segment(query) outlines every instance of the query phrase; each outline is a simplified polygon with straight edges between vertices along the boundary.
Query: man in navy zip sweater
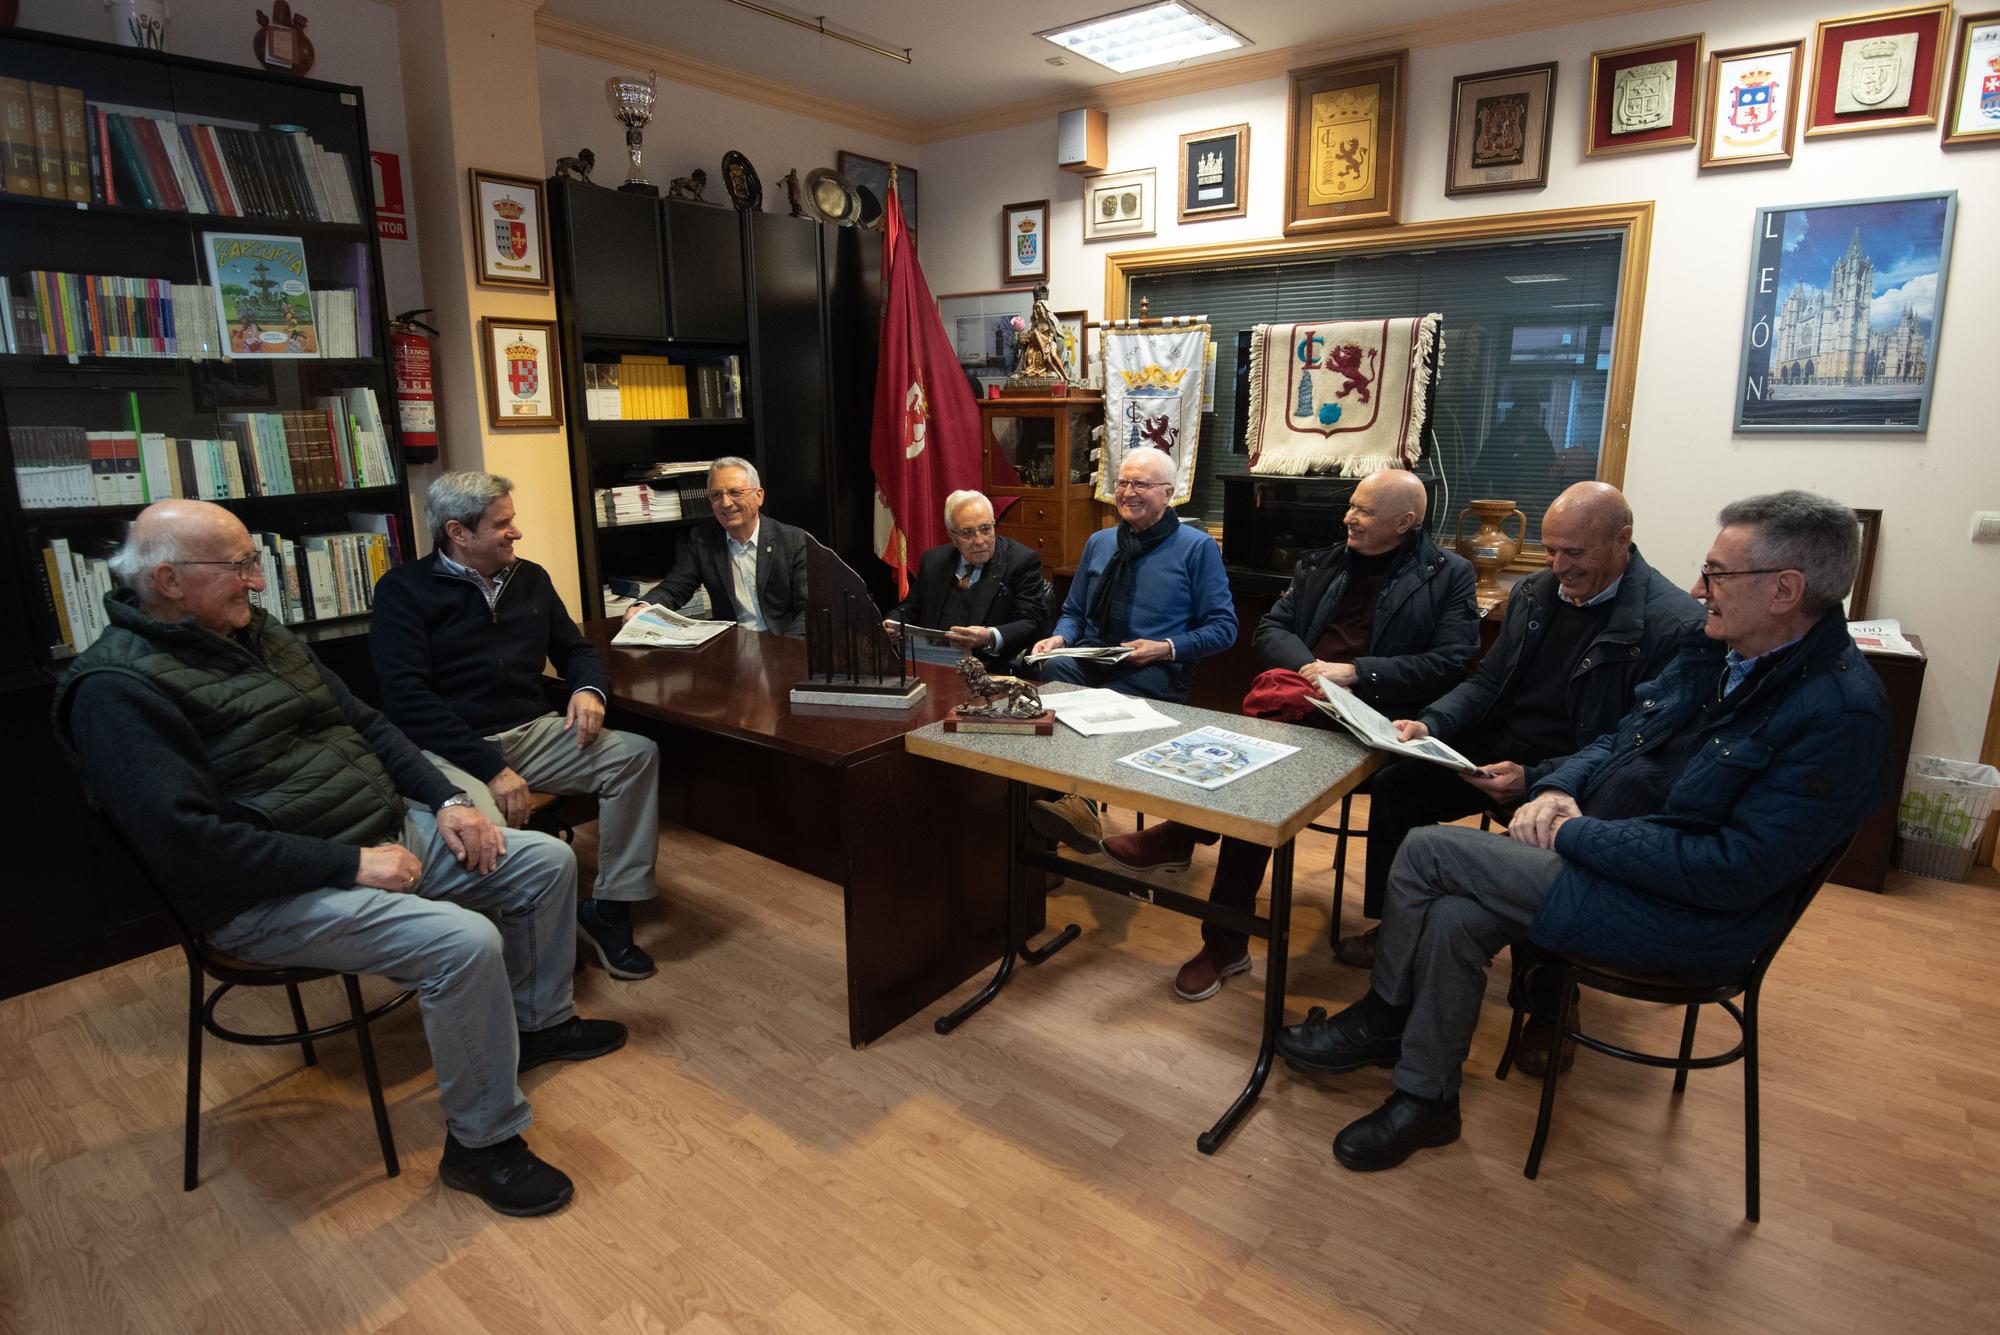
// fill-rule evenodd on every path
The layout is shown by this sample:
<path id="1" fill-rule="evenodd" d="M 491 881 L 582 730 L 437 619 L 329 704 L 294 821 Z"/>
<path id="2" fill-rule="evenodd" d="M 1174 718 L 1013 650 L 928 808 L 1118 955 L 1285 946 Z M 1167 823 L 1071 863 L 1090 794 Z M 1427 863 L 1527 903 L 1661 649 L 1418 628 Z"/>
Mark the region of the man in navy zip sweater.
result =
<path id="1" fill-rule="evenodd" d="M 656 971 L 652 958 L 632 941 L 630 905 L 657 895 L 654 867 L 658 841 L 658 746 L 646 737 L 602 728 L 610 682 L 605 665 L 577 629 L 544 569 L 513 554 L 519 537 L 509 480 L 485 472 L 452 472 L 441 475 L 425 492 L 426 517 L 437 546 L 432 555 L 390 570 L 376 586 L 370 646 L 387 716 L 438 763 L 475 781 L 461 784 L 491 820 L 518 828 L 526 823 L 530 790 L 595 794 L 599 799 L 598 874 L 592 897 L 577 906 L 579 936 L 614 978 L 641 979 Z M 548 709 L 541 670 L 551 661 L 571 691 L 564 714 Z"/>

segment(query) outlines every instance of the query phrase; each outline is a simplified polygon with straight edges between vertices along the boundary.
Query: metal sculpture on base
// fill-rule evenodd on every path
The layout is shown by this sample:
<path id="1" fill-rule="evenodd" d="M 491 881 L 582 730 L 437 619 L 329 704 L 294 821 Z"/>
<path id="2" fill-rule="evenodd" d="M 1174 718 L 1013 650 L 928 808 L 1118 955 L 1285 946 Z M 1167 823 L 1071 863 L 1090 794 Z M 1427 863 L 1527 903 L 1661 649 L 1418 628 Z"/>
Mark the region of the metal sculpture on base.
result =
<path id="1" fill-rule="evenodd" d="M 560 178 L 573 180 L 585 184 L 591 184 L 590 177 L 595 165 L 594 151 L 589 146 L 580 149 L 576 155 L 559 157 L 556 164 L 555 175 Z"/>
<path id="2" fill-rule="evenodd" d="M 867 593 L 865 582 L 834 553 L 808 536 L 806 633 L 808 676 L 790 691 L 791 703 L 890 709 L 909 709 L 926 696 L 927 686 L 913 675 L 906 660 L 881 627 L 881 615 Z"/>
<path id="3" fill-rule="evenodd" d="M 1018 734 L 1047 736 L 1053 733 L 1054 713 L 1043 705 L 1036 683 L 1011 676 L 993 676 L 976 656 L 966 655 L 956 665 L 971 692 L 982 702 L 959 704 L 943 725 L 946 732 Z"/>

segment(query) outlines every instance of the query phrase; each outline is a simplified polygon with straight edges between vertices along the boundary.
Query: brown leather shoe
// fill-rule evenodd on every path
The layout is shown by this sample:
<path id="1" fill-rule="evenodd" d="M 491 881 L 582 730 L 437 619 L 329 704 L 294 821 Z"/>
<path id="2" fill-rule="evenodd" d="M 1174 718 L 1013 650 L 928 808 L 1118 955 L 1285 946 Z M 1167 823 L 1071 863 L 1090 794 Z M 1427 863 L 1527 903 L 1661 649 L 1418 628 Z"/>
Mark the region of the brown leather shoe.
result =
<path id="1" fill-rule="evenodd" d="M 1379 931 L 1379 925 L 1355 936 L 1339 938 L 1333 952 L 1339 962 L 1360 969 L 1371 969 L 1376 956 Z"/>
<path id="2" fill-rule="evenodd" d="M 1036 800 L 1029 804 L 1028 821 L 1034 832 L 1049 840 L 1058 841 L 1086 854 L 1094 854 L 1102 850 L 1102 825 L 1095 804 L 1077 794 L 1071 793 L 1054 800 Z"/>
<path id="3" fill-rule="evenodd" d="M 1164 821 L 1138 830 L 1104 839 L 1101 851 L 1107 859 L 1122 869 L 1135 873 L 1183 871 L 1190 865 L 1194 846 L 1214 843 L 1219 836 L 1178 822 Z"/>
<path id="4" fill-rule="evenodd" d="M 1516 1043 L 1513 1065 L 1525 1075 L 1539 1080 L 1547 1074 L 1549 1055 L 1555 1035 L 1554 1025 L 1531 1013 Z M 1567 1038 L 1563 1044 L 1560 1071 L 1567 1074 L 1574 1065 L 1577 1043 Z M 1579 1004 L 1573 1001 L 1571 1009 L 1572 1024 L 1576 1022 Z"/>
<path id="5" fill-rule="evenodd" d="M 1192 1002 L 1208 999 L 1219 992 L 1223 979 L 1250 970 L 1251 962 L 1247 947 L 1239 958 L 1232 961 L 1221 960 L 1214 946 L 1206 945 L 1180 968 L 1174 983 L 1174 993 L 1181 1000 Z"/>

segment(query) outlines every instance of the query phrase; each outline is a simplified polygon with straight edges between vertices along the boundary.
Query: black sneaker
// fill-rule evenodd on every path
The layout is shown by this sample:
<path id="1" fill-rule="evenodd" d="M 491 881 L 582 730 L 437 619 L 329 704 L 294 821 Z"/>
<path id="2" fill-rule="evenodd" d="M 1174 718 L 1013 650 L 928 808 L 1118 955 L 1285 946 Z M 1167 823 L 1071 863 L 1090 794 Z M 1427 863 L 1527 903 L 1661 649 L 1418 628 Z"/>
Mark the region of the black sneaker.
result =
<path id="1" fill-rule="evenodd" d="M 465 1148 L 448 1133 L 439 1169 L 439 1179 L 447 1187 L 477 1195 L 497 1213 L 521 1217 L 549 1214 L 567 1204 L 575 1191 L 570 1177 L 537 1157 L 518 1134 L 489 1147 Z"/>
<path id="2" fill-rule="evenodd" d="M 651 956 L 633 942 L 629 922 L 610 923 L 601 916 L 597 902 L 593 898 L 577 904 L 577 932 L 579 943 L 593 951 L 605 971 L 613 977 L 625 980 L 643 979 L 655 973 L 657 966 Z"/>
<path id="3" fill-rule="evenodd" d="M 626 1044 L 627 1026 L 617 1021 L 588 1019 L 574 1016 L 560 1024 L 538 1031 L 520 1033 L 518 1071 L 523 1072 L 548 1062 L 591 1059 L 614 1051 Z"/>

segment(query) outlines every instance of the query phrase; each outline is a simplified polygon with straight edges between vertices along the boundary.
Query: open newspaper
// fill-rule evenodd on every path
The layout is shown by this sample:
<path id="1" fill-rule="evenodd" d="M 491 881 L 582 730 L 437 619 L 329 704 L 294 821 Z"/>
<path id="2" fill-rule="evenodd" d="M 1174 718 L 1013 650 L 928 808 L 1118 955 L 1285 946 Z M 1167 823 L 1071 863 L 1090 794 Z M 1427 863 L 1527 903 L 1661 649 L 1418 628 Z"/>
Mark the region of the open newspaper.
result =
<path id="1" fill-rule="evenodd" d="M 1026 654 L 1024 662 L 1037 663 L 1048 659 L 1067 658 L 1109 664 L 1121 663 L 1132 655 L 1133 650 L 1122 645 L 1112 646 L 1066 646 L 1040 653 Z"/>
<path id="2" fill-rule="evenodd" d="M 709 621 L 690 618 L 668 608 L 655 603 L 624 624 L 611 641 L 613 645 L 647 647 L 694 647 L 704 644 L 737 623 L 730 621 Z"/>
<path id="3" fill-rule="evenodd" d="M 1310 700 L 1314 706 L 1337 721 L 1370 747 L 1401 756 L 1407 756 L 1454 769 L 1484 775 L 1485 771 L 1438 739 L 1429 736 L 1406 742 L 1398 738 L 1392 721 L 1348 691 L 1322 677 L 1318 680 L 1323 696 Z"/>
<path id="4" fill-rule="evenodd" d="M 898 627 L 899 632 L 914 638 L 936 641 L 949 641 L 950 634 L 949 629 L 931 628 L 907 622 L 899 622 L 891 619 L 890 624 Z"/>

